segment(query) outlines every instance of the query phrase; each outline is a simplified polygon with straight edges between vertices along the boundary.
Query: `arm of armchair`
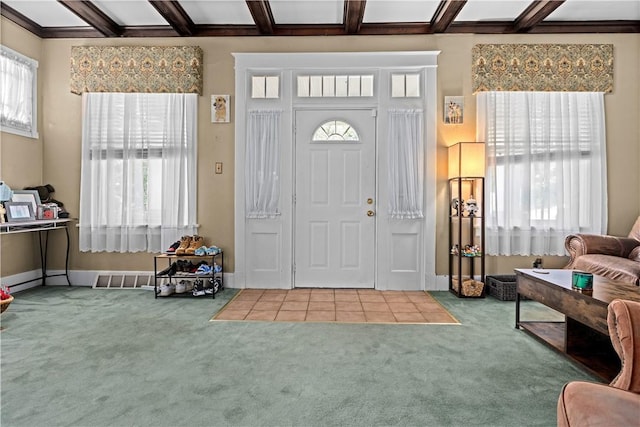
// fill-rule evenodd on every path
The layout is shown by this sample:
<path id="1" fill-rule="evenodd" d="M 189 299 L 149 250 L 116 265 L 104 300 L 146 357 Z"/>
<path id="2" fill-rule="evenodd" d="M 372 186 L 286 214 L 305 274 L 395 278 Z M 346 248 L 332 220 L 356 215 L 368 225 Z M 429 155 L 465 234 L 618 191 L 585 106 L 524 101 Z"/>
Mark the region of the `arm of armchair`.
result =
<path id="1" fill-rule="evenodd" d="M 607 320 L 610 338 L 613 346 L 620 358 L 622 367 L 619 373 L 610 384 L 611 386 L 636 393 L 640 393 L 640 302 L 616 299 L 609 304 L 608 309 L 608 316 Z"/>
<path id="2" fill-rule="evenodd" d="M 573 234 L 566 237 L 565 242 L 565 246 L 570 256 L 570 263 L 564 268 L 571 268 L 577 257 L 587 254 L 600 254 L 617 256 L 627 258 L 632 250 L 637 246 L 640 246 L 640 241 L 630 238 L 604 235 L 582 234 Z"/>

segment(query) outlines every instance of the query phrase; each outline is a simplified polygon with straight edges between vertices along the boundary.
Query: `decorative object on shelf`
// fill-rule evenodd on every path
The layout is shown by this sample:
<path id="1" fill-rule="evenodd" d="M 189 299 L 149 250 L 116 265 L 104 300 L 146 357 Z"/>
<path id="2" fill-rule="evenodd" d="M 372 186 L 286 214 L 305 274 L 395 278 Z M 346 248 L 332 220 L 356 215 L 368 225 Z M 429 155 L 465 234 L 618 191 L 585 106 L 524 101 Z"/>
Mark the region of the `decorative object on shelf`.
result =
<path id="1" fill-rule="evenodd" d="M 35 214 L 32 209 L 32 205 L 31 202 L 5 202 L 4 206 L 5 206 L 7 218 L 7 222 L 31 221 L 35 220 Z"/>
<path id="2" fill-rule="evenodd" d="M 473 257 L 480 256 L 482 255 L 482 251 L 480 250 L 479 246 L 475 245 L 465 245 L 465 247 L 463 253 L 464 256 Z"/>
<path id="3" fill-rule="evenodd" d="M 453 198 L 451 202 L 451 207 L 454 212 L 452 213 L 454 216 L 458 216 L 459 215 L 459 211 L 462 205 L 463 207 L 464 205 L 464 200 L 460 200 L 457 198 Z"/>
<path id="4" fill-rule="evenodd" d="M 469 216 L 475 216 L 479 213 L 479 209 L 478 204 L 475 198 L 474 198 L 472 194 L 471 196 L 464 204 L 464 209 L 468 217 Z"/>
<path id="5" fill-rule="evenodd" d="M 42 203 L 39 195 L 38 191 L 34 190 L 14 190 L 11 199 L 12 202 L 30 202 L 34 216 L 38 210 L 38 206 Z"/>

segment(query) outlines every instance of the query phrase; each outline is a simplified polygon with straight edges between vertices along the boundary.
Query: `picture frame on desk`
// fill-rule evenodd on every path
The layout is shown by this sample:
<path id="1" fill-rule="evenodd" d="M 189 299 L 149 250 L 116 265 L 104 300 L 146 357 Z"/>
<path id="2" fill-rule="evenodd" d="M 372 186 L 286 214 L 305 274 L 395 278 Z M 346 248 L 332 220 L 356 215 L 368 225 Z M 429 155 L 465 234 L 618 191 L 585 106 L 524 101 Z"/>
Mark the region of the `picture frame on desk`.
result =
<path id="1" fill-rule="evenodd" d="M 32 209 L 34 216 L 36 215 L 38 206 L 41 202 L 38 191 L 36 190 L 14 190 L 12 195 L 11 202 L 27 202 L 31 203 Z"/>
<path id="2" fill-rule="evenodd" d="M 6 210 L 7 222 L 34 221 L 35 219 L 35 214 L 32 208 L 31 202 L 5 202 L 4 206 Z"/>

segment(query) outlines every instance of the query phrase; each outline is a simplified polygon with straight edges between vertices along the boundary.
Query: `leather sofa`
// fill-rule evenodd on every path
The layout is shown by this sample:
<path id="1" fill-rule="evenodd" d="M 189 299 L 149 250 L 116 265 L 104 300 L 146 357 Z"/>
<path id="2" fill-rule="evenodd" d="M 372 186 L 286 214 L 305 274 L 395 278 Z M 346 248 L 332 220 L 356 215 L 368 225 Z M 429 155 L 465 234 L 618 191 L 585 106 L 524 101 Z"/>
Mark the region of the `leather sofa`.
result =
<path id="1" fill-rule="evenodd" d="M 588 427 L 603 426 L 610 427 L 627 427 L 640 425 L 640 302 L 636 302 L 617 299 L 610 303 L 608 309 L 608 327 L 611 341 L 615 350 L 621 359 L 622 367 L 619 373 L 609 385 L 580 381 L 569 382 L 563 387 L 557 403 L 557 427 L 567 427 L 571 426 Z"/>
<path id="2" fill-rule="evenodd" d="M 640 215 L 626 238 L 606 235 L 576 234 L 567 236 L 565 240 L 565 246 L 570 256 L 570 263 L 564 267 L 588 272 L 614 280 L 640 285 Z"/>

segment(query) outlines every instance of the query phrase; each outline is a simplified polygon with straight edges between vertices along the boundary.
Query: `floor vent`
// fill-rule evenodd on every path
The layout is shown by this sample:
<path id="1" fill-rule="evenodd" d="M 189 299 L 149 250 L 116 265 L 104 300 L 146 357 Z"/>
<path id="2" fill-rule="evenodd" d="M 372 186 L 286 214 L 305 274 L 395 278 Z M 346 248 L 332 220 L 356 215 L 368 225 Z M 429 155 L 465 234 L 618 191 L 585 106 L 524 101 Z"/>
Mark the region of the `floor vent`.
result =
<path id="1" fill-rule="evenodd" d="M 92 288 L 101 289 L 146 289 L 153 288 L 154 285 L 152 273 L 129 273 L 116 272 L 112 273 L 102 273 L 98 275 Z"/>

